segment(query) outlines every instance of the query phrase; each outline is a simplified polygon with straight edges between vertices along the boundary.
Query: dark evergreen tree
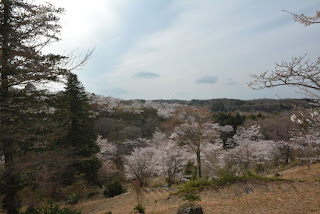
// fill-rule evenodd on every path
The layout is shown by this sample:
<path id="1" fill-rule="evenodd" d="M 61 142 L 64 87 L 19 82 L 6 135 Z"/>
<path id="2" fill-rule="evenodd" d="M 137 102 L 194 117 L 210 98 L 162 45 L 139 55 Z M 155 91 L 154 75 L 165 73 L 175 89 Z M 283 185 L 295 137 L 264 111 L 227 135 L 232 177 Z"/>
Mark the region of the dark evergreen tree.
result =
<path id="1" fill-rule="evenodd" d="M 82 85 L 75 74 L 69 74 L 64 92 L 62 93 L 60 98 L 61 104 L 59 112 L 63 126 L 66 134 L 57 142 L 72 150 L 74 162 L 74 171 L 83 174 L 88 182 L 97 183 L 97 172 L 101 165 L 100 161 L 94 155 L 100 150 L 96 143 L 97 135 L 95 128 L 95 121 L 90 107 L 88 98 Z"/>
<path id="2" fill-rule="evenodd" d="M 18 202 L 17 195 L 22 186 L 19 174 L 23 168 L 18 161 L 25 150 L 35 148 L 36 143 L 44 142 L 42 137 L 49 133 L 47 128 L 43 125 L 46 119 L 43 115 L 48 109 L 46 99 L 40 91 L 33 87 L 28 87 L 32 84 L 35 85 L 52 81 L 58 81 L 70 72 L 68 68 L 78 66 L 67 64 L 73 61 L 61 55 L 49 54 L 45 54 L 43 51 L 46 46 L 51 43 L 59 40 L 58 36 L 60 31 L 59 16 L 63 11 L 61 8 L 56 8 L 52 5 L 48 3 L 42 4 L 37 4 L 33 1 L 23 0 L 1 0 L 0 3 L 0 145 L 1 153 L 4 157 L 5 171 L 1 177 L 0 190 L 5 196 L 4 204 L 8 214 L 18 214 Z M 55 130 L 51 130 L 51 136 L 55 134 Z M 80 64 L 86 61 L 88 54 Z M 26 86 L 26 91 L 22 89 Z M 48 135 L 46 139 L 51 139 Z"/>
<path id="3" fill-rule="evenodd" d="M 7 213 L 12 214 L 18 213 L 18 204 L 17 193 L 21 188 L 19 176 L 19 168 L 16 163 L 17 156 L 22 146 L 36 138 L 37 133 L 33 132 L 31 122 L 34 118 L 30 115 L 40 109 L 34 103 L 41 104 L 40 96 L 32 96 L 36 93 L 24 91 L 19 89 L 28 84 L 59 80 L 58 79 L 68 71 L 60 66 L 65 57 L 51 54 L 44 54 L 41 50 L 50 42 L 59 40 L 56 35 L 59 31 L 60 27 L 58 23 L 59 19 L 58 15 L 62 12 L 62 9 L 58 9 L 49 4 L 38 5 L 26 0 L 2 0 L 0 3 L 0 106 L 0 141 L 2 145 L 2 151 L 5 161 L 5 171 L 1 180 L 1 191 L 5 196 L 4 202 Z"/>

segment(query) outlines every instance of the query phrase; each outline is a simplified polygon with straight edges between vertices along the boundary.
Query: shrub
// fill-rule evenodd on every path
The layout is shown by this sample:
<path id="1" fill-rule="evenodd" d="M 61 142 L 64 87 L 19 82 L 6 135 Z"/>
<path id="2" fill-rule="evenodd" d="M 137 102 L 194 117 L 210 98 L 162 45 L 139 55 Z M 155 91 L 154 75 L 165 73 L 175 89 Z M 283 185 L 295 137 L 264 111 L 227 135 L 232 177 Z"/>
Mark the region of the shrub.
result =
<path id="1" fill-rule="evenodd" d="M 283 181 L 284 179 L 272 177 L 265 177 L 253 174 L 251 171 L 247 171 L 241 176 L 237 176 L 235 173 L 223 169 L 219 170 L 219 178 L 210 180 L 203 179 L 193 180 L 178 186 L 177 185 L 178 191 L 170 194 L 178 195 L 176 194 L 181 194 L 183 198 L 181 199 L 191 201 L 201 200 L 200 197 L 197 193 L 199 191 L 209 188 L 217 188 L 215 187 L 230 185 L 237 182 L 245 182 L 250 180 L 271 181 Z"/>
<path id="2" fill-rule="evenodd" d="M 104 190 L 103 195 L 106 197 L 113 197 L 121 194 L 127 191 L 123 188 L 123 187 L 120 181 L 116 180 L 115 180 L 113 181 L 112 181 L 108 183 L 107 184 Z"/>
<path id="3" fill-rule="evenodd" d="M 219 178 L 217 179 L 213 179 L 212 182 L 215 183 L 213 184 L 218 186 L 222 185 L 226 185 L 234 183 L 237 181 L 239 181 L 243 178 L 239 176 L 238 176 L 234 173 L 228 170 L 220 169 L 219 172 Z"/>
<path id="4" fill-rule="evenodd" d="M 192 175 L 191 181 L 192 180 L 196 180 L 197 178 L 197 168 L 194 163 L 195 162 L 189 161 L 188 162 L 186 166 L 185 165 L 184 174 L 187 175 Z"/>
<path id="5" fill-rule="evenodd" d="M 255 171 L 255 172 L 259 174 L 260 173 L 262 173 L 266 171 L 266 165 L 262 164 L 256 164 Z"/>
<path id="6" fill-rule="evenodd" d="M 141 205 L 143 204 L 139 204 L 133 208 L 135 209 L 133 210 L 136 210 L 140 213 L 145 214 L 145 208 Z"/>
<path id="7" fill-rule="evenodd" d="M 209 187 L 210 185 L 211 187 L 210 181 L 203 178 L 202 179 L 194 180 L 188 181 L 190 182 L 185 183 L 185 188 L 187 191 L 198 190 L 202 190 Z"/>
<path id="8" fill-rule="evenodd" d="M 75 192 L 74 192 L 68 196 L 68 198 L 67 202 L 72 205 L 74 205 L 78 203 L 80 199 L 80 194 Z"/>
<path id="9" fill-rule="evenodd" d="M 200 195 L 196 193 L 196 192 L 194 189 L 193 191 L 189 191 L 184 194 L 182 199 L 185 201 L 187 200 L 188 201 L 200 201 L 201 199 L 200 200 Z"/>
<path id="10" fill-rule="evenodd" d="M 195 213 L 199 214 L 203 214 L 203 211 L 201 206 L 193 204 L 194 203 L 188 203 L 181 205 L 178 209 L 177 214 Z"/>
<path id="11" fill-rule="evenodd" d="M 97 158 L 96 157 L 91 159 L 82 161 L 81 163 L 75 164 L 75 166 L 80 172 L 84 173 L 84 179 L 88 181 L 89 183 L 94 184 L 99 184 L 98 179 L 98 171 L 102 166 L 102 165 L 101 161 Z"/>
<path id="12" fill-rule="evenodd" d="M 32 207 L 30 207 L 26 210 L 27 211 L 20 214 L 81 214 L 81 212 L 79 211 L 75 211 L 68 208 L 64 208 L 62 209 L 59 204 L 55 204 L 51 202 L 52 203 L 44 203 L 43 206 L 40 206 L 36 208 Z"/>

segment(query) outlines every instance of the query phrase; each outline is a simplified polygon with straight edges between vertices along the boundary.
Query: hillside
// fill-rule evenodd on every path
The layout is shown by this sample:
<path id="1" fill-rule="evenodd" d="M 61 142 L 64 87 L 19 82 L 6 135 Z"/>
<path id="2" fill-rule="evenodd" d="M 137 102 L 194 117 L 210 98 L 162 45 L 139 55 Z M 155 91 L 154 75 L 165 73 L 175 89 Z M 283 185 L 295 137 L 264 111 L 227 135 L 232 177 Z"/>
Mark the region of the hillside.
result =
<path id="1" fill-rule="evenodd" d="M 281 213 L 287 214 L 298 213 L 304 214 L 309 213 L 320 213 L 320 200 L 318 196 L 320 195 L 320 163 L 311 166 L 311 170 L 309 172 L 306 167 L 297 167 L 286 170 L 279 173 L 286 179 L 293 179 L 293 181 L 271 181 L 267 182 L 259 181 L 252 181 L 244 183 L 236 183 L 226 187 L 217 189 L 206 190 L 200 193 L 201 201 L 197 202 L 203 207 L 205 213 L 209 214 L 214 213 L 263 213 L 268 214 L 272 213 L 276 214 Z M 97 198 L 80 203 L 72 208 L 82 210 L 82 214 L 103 214 L 107 211 L 112 211 L 113 214 L 119 214 L 130 213 L 136 204 L 135 193 L 130 187 L 128 193 L 123 195 L 108 199 L 102 198 Z M 155 214 L 174 214 L 179 206 L 184 203 L 180 196 L 169 196 L 170 190 L 163 188 L 145 188 L 144 193 L 143 204 L 146 208 L 146 213 Z M 251 193 L 244 193 L 247 188 L 253 189 Z"/>
<path id="2" fill-rule="evenodd" d="M 251 112 L 259 112 L 278 113 L 282 111 L 287 110 L 293 109 L 294 106 L 305 107 L 310 107 L 309 103 L 313 101 L 310 99 L 264 99 L 246 100 L 230 99 L 222 98 L 220 99 L 216 99 L 202 100 L 194 99 L 189 101 L 181 100 L 153 100 L 153 102 L 160 103 L 179 104 L 183 105 L 200 106 L 207 106 L 214 112 L 230 112 L 234 111 Z M 143 100 L 140 101 L 143 102 Z"/>

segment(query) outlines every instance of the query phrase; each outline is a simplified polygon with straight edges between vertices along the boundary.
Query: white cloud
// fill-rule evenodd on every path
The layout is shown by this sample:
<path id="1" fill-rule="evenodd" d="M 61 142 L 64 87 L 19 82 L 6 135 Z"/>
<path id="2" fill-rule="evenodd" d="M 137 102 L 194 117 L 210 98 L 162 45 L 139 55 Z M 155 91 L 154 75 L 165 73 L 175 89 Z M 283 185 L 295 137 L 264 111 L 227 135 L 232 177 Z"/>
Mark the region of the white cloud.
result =
<path id="1" fill-rule="evenodd" d="M 61 16 L 61 23 L 63 27 L 61 31 L 61 41 L 58 43 L 50 47 L 50 51 L 55 51 L 59 52 L 64 51 L 68 53 L 78 48 L 81 50 L 99 46 L 104 42 L 101 37 L 102 34 L 116 32 L 118 27 L 119 19 L 117 15 L 117 10 L 124 2 L 124 0 L 119 0 L 115 1 L 111 0 L 93 0 L 95 1 L 79 0 L 75 1 L 69 0 L 50 0 L 50 3 L 57 7 L 61 7 L 65 9 L 65 14 Z"/>
<path id="2" fill-rule="evenodd" d="M 266 11 L 260 14 L 256 12 L 248 13 L 241 1 L 232 1 L 232 10 L 230 10 L 230 3 L 221 3 L 217 1 L 201 1 L 201 5 L 198 1 L 178 1 L 172 6 L 180 8 L 180 13 L 168 28 L 146 36 L 123 56 L 121 61 L 113 72 L 104 75 L 109 83 L 125 89 L 128 93 L 122 98 L 143 98 L 147 99 L 166 98 L 179 98 L 183 93 L 188 99 L 197 98 L 228 97 L 237 98 L 248 98 L 256 93 L 264 96 L 265 92 L 254 92 L 248 88 L 246 83 L 250 81 L 250 74 L 263 72 L 274 67 L 274 62 L 300 54 L 302 49 L 312 49 L 315 41 L 305 39 L 320 31 L 314 28 L 306 32 L 290 20 L 290 15 L 284 13 L 280 10 L 269 13 L 268 8 L 259 8 Z M 162 77 L 151 82 L 141 81 L 135 82 L 127 78 L 142 70 L 146 70 L 158 74 Z M 204 76 L 209 76 L 229 78 L 238 83 L 235 91 L 235 84 L 229 84 L 222 81 L 215 84 L 196 84 L 196 80 Z M 285 15 L 288 23 L 281 24 Z M 283 90 L 280 94 L 287 96 L 287 91 Z M 267 96 L 276 96 L 273 92 Z M 303 38 L 304 42 L 297 44 Z"/>
<path id="3" fill-rule="evenodd" d="M 295 12 L 299 9 L 312 8 L 316 4 L 320 5 L 320 0 L 316 0 L 312 2 L 285 0 L 281 1 L 275 0 L 266 1 L 238 0 L 219 1 L 215 0 L 176 0 L 168 1 L 168 11 L 175 11 L 176 15 L 164 17 L 166 25 L 153 25 L 159 28 L 144 32 L 143 23 L 137 23 L 128 19 L 132 19 L 140 13 L 130 13 L 133 9 L 148 10 L 147 4 L 143 4 L 143 0 L 97 0 L 89 2 L 84 0 L 49 0 L 52 4 L 66 8 L 66 15 L 62 16 L 62 41 L 56 45 L 50 47 L 50 51 L 63 52 L 68 53 L 78 47 L 80 53 L 91 47 L 99 49 L 95 54 L 100 55 L 90 62 L 90 74 L 81 71 L 79 76 L 83 82 L 94 93 L 112 93 L 125 99 L 140 98 L 146 99 L 175 98 L 184 99 L 229 97 L 227 98 L 247 98 L 275 97 L 277 93 L 282 98 L 295 95 L 294 90 L 280 89 L 282 90 L 253 91 L 247 87 L 246 83 L 250 81 L 250 74 L 258 74 L 274 67 L 274 63 L 307 53 L 312 57 L 320 55 L 320 48 L 316 46 L 320 30 L 319 26 L 311 26 L 306 28 L 292 21 L 290 15 L 280 11 L 285 9 Z M 216 77 L 219 81 L 214 84 L 196 84 L 203 77 Z M 154 78 L 132 78 L 142 72 L 153 74 Z M 164 16 L 171 13 L 156 13 L 157 24 L 162 19 L 157 16 Z M 117 41 L 115 46 L 111 41 Z M 156 7 L 149 10 L 158 10 Z M 130 32 L 133 35 L 131 41 Z M 131 32 L 135 30 L 140 32 Z"/>

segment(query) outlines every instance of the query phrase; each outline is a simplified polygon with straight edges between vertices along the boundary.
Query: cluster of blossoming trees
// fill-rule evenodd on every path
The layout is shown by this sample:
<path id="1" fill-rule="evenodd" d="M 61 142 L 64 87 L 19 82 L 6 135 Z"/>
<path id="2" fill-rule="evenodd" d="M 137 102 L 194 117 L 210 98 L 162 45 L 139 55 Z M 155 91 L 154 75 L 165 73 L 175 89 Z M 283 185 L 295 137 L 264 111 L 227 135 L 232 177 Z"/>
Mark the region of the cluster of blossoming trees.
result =
<path id="1" fill-rule="evenodd" d="M 140 114 L 144 112 L 143 108 L 152 108 L 157 110 L 157 115 L 163 119 L 167 119 L 171 117 L 177 109 L 178 108 L 182 106 L 176 103 L 172 104 L 166 103 L 162 103 L 150 101 L 142 102 L 138 100 L 133 100 L 129 102 L 125 102 L 125 101 L 118 98 L 110 97 L 106 97 L 99 95 L 88 94 L 89 97 L 92 105 L 95 107 L 96 113 L 97 116 L 101 114 L 113 115 L 116 111 L 121 111 L 129 113 L 138 114 Z"/>
<path id="2" fill-rule="evenodd" d="M 234 132 L 232 126 L 222 126 L 213 122 L 211 113 L 205 108 L 184 106 L 177 109 L 167 121 L 169 128 L 162 131 L 156 131 L 151 139 L 144 139 L 128 140 L 123 143 L 129 145 L 134 149 L 129 153 L 120 157 L 124 166 L 125 175 L 127 179 L 134 179 L 139 181 L 140 185 L 145 185 L 149 177 L 156 176 L 165 176 L 167 180 L 168 185 L 171 185 L 176 178 L 181 178 L 185 171 L 187 164 L 191 162 L 195 164 L 197 177 L 213 177 L 217 176 L 218 169 L 223 168 L 238 175 L 245 173 L 249 170 L 253 170 L 259 165 L 265 168 L 275 166 L 281 162 L 286 163 L 295 156 L 299 158 L 313 158 L 320 153 L 317 146 L 319 142 L 317 132 L 293 136 L 289 141 L 281 141 L 265 140 L 263 135 L 260 132 L 260 127 L 255 125 L 245 128 L 241 126 L 237 129 L 234 135 L 228 139 L 229 143 L 233 147 L 225 148 L 221 136 L 224 133 Z M 108 161 L 118 153 L 117 146 L 103 138 L 99 138 L 98 143 L 101 148 L 101 155 Z"/>

